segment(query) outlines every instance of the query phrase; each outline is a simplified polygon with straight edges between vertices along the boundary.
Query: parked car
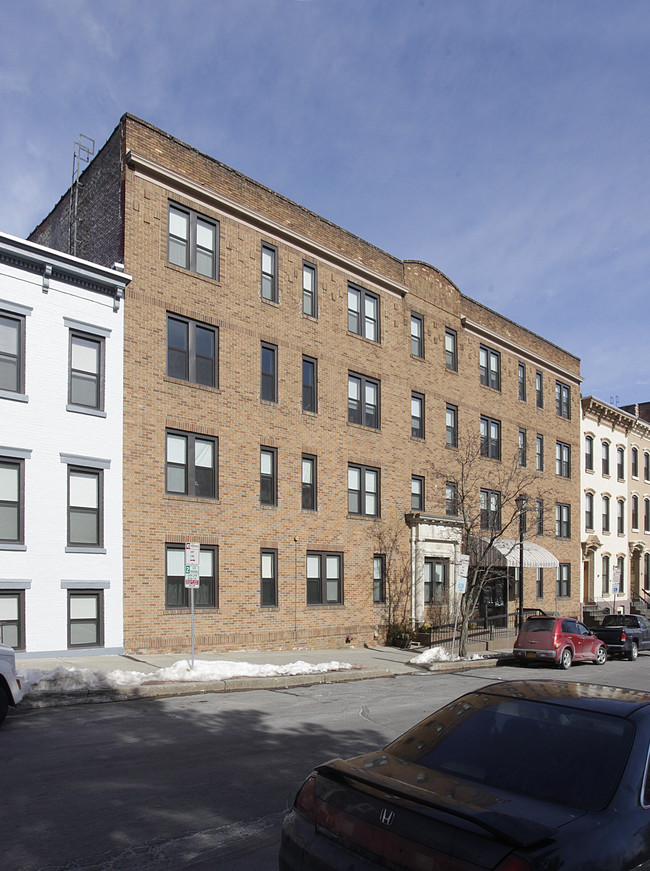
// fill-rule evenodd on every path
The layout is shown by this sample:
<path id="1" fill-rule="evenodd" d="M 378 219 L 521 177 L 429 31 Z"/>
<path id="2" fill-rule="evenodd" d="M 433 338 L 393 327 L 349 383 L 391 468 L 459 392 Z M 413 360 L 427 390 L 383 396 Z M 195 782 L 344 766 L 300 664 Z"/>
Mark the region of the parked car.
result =
<path id="1" fill-rule="evenodd" d="M 632 661 L 636 660 L 639 650 L 650 650 L 650 621 L 645 617 L 641 615 L 612 614 L 605 617 L 601 627 L 595 629 L 596 636 L 604 641 L 610 655 L 625 657 Z"/>
<path id="2" fill-rule="evenodd" d="M 24 691 L 16 672 L 14 650 L 8 646 L 0 644 L 0 724 L 4 721 L 10 705 L 15 706 L 23 699 Z"/>
<path id="3" fill-rule="evenodd" d="M 607 661 L 607 649 L 604 643 L 582 623 L 572 618 L 545 616 L 533 616 L 526 620 L 515 641 L 513 653 L 520 663 L 527 664 L 538 661 L 550 662 L 564 669 L 568 669 L 574 661 L 592 661 L 600 665 Z"/>
<path id="4" fill-rule="evenodd" d="M 462 696 L 426 719 L 381 750 L 347 760 L 336 759 L 318 766 L 303 784 L 283 822 L 279 871 L 361 871 L 433 869 L 440 871 L 585 871 L 628 871 L 650 867 L 650 778 L 647 771 L 650 742 L 650 693 L 573 682 L 541 680 L 496 683 Z"/>

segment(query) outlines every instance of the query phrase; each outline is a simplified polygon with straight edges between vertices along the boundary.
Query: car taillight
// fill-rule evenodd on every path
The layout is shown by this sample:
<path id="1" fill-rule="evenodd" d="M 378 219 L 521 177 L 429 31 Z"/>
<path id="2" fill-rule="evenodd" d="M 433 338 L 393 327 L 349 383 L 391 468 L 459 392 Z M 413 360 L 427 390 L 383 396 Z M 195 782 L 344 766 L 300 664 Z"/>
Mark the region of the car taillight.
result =
<path id="1" fill-rule="evenodd" d="M 627 637 L 625 631 L 621 632 L 621 641 L 625 642 Z"/>
<path id="2" fill-rule="evenodd" d="M 316 815 L 315 776 L 310 776 L 303 785 L 296 798 L 295 803 L 297 809 L 306 816 L 311 819 L 315 819 Z"/>

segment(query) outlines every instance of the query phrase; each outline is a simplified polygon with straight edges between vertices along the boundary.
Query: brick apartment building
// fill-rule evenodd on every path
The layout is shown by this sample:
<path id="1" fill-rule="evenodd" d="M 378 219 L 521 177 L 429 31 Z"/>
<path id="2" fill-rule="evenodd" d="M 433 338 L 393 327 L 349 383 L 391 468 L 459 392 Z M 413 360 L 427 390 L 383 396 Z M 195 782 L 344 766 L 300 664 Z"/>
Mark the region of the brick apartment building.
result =
<path id="1" fill-rule="evenodd" d="M 578 358 L 463 295 L 447 277 L 424 262 L 402 261 L 133 116 L 127 114 L 79 180 L 77 250 L 80 256 L 108 265 L 121 260 L 133 279 L 126 291 L 124 383 L 124 637 L 127 651 L 187 650 L 190 632 L 189 597 L 183 585 L 184 541 L 201 544 L 201 583 L 196 600 L 196 649 L 361 643 L 382 633 L 397 575 L 406 571 L 407 615 L 420 620 L 443 619 L 448 612 L 460 543 L 456 515 L 459 446 L 473 436 L 481 448 L 476 465 L 486 478 L 474 495 L 486 514 L 498 509 L 494 470 L 507 469 L 513 458 L 533 473 L 528 506 L 544 507 L 525 534 L 546 548 L 556 569 L 531 568 L 524 572 L 525 606 L 576 614 L 580 606 L 580 523 L 570 515 L 580 510 L 580 375 Z M 68 249 L 70 190 L 31 235 L 41 244 Z M 489 606 L 515 610 L 513 572 L 506 569 L 503 584 Z"/>

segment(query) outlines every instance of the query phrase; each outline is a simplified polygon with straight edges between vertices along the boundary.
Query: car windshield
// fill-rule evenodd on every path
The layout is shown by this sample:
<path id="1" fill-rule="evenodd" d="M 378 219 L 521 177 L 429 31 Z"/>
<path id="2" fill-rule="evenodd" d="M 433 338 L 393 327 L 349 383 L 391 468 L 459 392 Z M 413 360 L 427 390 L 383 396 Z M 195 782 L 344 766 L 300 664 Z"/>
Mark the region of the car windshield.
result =
<path id="1" fill-rule="evenodd" d="M 552 618 L 536 618 L 532 619 L 528 619 L 523 626 L 523 633 L 538 632 L 552 632 L 555 627 L 555 620 Z"/>
<path id="2" fill-rule="evenodd" d="M 481 783 L 486 786 L 585 810 L 601 809 L 609 802 L 617 785 L 632 742 L 634 727 L 629 721 L 595 712 L 526 700 L 500 700 L 476 694 L 459 706 L 456 702 L 407 733 L 387 748 L 392 754 L 433 770 Z"/>

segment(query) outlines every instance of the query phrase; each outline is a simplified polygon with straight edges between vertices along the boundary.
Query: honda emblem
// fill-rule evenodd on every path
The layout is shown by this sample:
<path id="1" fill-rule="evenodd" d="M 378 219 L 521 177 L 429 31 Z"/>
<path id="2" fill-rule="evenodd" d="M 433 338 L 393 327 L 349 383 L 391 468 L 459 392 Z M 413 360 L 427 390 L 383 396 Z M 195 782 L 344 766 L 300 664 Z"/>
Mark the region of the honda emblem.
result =
<path id="1" fill-rule="evenodd" d="M 393 823 L 395 816 L 394 812 L 386 808 L 383 808 L 380 815 L 380 820 L 383 825 L 389 826 Z"/>

